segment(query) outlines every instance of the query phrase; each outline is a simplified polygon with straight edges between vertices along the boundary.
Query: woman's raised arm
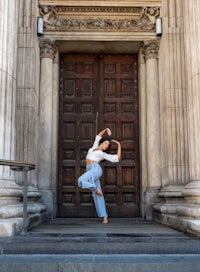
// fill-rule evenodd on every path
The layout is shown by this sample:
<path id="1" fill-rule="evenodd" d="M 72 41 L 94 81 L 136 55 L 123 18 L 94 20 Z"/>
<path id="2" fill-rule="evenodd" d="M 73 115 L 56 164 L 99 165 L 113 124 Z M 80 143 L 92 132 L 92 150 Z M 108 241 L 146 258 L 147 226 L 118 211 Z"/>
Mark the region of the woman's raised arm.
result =
<path id="1" fill-rule="evenodd" d="M 108 128 L 105 129 L 98 133 L 98 136 L 103 137 L 105 133 L 107 133 L 109 137 L 111 134 L 112 134 L 110 129 Z"/>
<path id="2" fill-rule="evenodd" d="M 117 154 L 119 161 L 121 158 L 121 143 L 120 142 L 116 140 L 112 140 L 112 142 L 116 143 L 118 145 Z"/>

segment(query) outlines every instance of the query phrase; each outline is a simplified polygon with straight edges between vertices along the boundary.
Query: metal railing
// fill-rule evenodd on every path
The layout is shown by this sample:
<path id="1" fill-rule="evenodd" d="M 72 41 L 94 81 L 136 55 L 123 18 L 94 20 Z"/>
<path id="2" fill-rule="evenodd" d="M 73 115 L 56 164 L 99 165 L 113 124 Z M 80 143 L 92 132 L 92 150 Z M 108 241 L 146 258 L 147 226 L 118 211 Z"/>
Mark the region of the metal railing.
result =
<path id="1" fill-rule="evenodd" d="M 21 162 L 12 160 L 8 160 L 0 159 L 0 165 L 7 166 L 9 166 L 11 170 L 16 171 L 21 171 L 23 174 L 23 222 L 21 235 L 26 235 L 29 222 L 28 218 L 27 207 L 27 185 L 28 175 L 28 171 L 34 170 L 36 168 L 35 164 L 27 162 Z"/>

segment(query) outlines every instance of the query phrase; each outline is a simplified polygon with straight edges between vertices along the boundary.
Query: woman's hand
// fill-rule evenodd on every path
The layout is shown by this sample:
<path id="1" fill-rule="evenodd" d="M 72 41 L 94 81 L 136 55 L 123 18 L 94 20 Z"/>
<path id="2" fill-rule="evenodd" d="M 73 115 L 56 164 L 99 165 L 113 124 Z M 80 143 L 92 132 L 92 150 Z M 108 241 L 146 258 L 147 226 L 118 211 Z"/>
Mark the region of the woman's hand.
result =
<path id="1" fill-rule="evenodd" d="M 109 137 L 112 133 L 111 130 L 108 128 L 106 128 L 97 134 L 101 137 L 103 137 L 105 133 L 107 133 Z"/>
<path id="2" fill-rule="evenodd" d="M 106 128 L 106 133 L 107 131 L 108 136 L 111 136 L 112 133 L 110 129 L 108 128 Z"/>

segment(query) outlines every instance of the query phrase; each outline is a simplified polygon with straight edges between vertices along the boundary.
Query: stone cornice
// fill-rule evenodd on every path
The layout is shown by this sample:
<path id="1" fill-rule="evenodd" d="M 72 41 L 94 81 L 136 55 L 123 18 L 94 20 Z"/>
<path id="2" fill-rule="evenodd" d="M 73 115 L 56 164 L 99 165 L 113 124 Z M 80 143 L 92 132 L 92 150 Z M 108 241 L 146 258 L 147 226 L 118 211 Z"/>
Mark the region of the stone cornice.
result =
<path id="1" fill-rule="evenodd" d="M 98 13 L 96 12 L 105 13 L 139 13 L 141 9 L 141 7 L 104 7 L 99 7 L 101 6 L 95 7 L 97 6 L 93 7 L 89 6 L 90 7 L 74 6 L 69 6 L 71 7 L 65 6 L 54 6 L 56 11 L 59 12 L 66 12 L 64 13 L 74 12 L 72 13 L 76 12 L 81 13 L 79 12 L 88 13 Z"/>
<path id="2" fill-rule="evenodd" d="M 48 31 L 70 31 L 74 32 L 78 31 L 81 32 L 87 31 L 92 32 L 111 31 L 118 32 L 122 31 L 129 32 L 155 32 L 155 23 L 156 19 L 159 15 L 160 11 L 159 7 L 116 7 L 76 7 L 52 6 L 40 5 L 40 14 L 43 18 L 44 22 L 44 29 Z"/>
<path id="3" fill-rule="evenodd" d="M 74 0 L 67 0 L 69 1 L 63 0 L 39 0 L 39 5 L 45 5 L 73 6 L 88 6 L 92 7 L 100 6 L 104 7 L 111 6 L 115 6 L 122 7 L 120 6 L 136 7 L 155 6 L 161 6 L 161 0 L 126 0 L 122 1 L 116 0 L 96 0 L 98 1 L 90 0 L 78 0 L 80 1 Z"/>

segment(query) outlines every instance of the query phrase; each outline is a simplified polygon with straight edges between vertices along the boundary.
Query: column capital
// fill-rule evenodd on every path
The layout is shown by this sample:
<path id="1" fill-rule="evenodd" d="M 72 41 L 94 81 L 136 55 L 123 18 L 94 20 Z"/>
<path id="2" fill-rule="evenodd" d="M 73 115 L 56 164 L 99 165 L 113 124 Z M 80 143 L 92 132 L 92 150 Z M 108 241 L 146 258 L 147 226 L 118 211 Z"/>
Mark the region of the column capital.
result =
<path id="1" fill-rule="evenodd" d="M 57 51 L 57 46 L 56 42 L 51 40 L 45 39 L 41 39 L 40 42 L 40 58 L 49 58 L 54 60 L 55 54 Z"/>
<path id="2" fill-rule="evenodd" d="M 148 41 L 144 41 L 142 51 L 144 55 L 146 61 L 148 59 L 153 59 L 158 58 L 158 56 L 160 41 L 158 40 L 150 40 Z"/>

